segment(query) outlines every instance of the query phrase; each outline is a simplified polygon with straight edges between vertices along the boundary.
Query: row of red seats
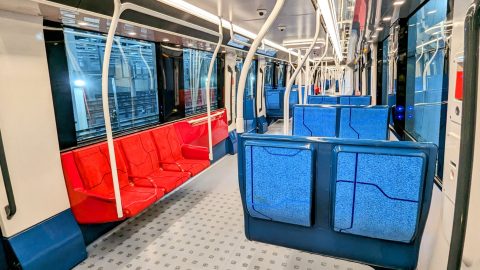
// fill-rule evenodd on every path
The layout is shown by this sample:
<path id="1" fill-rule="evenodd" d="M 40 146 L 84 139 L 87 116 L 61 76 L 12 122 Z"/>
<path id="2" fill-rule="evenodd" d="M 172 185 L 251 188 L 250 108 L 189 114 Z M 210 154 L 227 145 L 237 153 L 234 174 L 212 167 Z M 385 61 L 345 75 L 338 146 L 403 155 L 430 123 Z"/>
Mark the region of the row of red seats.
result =
<path id="1" fill-rule="evenodd" d="M 77 221 L 82 224 L 101 223 L 116 221 L 135 216 L 152 204 L 210 165 L 207 148 L 183 143 L 173 124 L 171 124 L 124 137 L 114 140 L 118 174 L 124 217 L 118 218 L 117 214 L 107 144 L 101 143 L 87 147 L 63 153 L 61 158 L 72 211 Z"/>

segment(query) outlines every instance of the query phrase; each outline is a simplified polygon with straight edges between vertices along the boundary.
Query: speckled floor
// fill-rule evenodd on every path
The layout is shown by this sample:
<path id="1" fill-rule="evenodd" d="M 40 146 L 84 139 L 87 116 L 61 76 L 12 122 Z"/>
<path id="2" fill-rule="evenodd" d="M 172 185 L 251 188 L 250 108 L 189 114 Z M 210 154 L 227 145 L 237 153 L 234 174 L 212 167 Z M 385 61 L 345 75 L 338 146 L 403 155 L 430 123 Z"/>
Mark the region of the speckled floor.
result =
<path id="1" fill-rule="evenodd" d="M 243 216 L 237 181 L 237 156 L 227 156 L 171 196 L 155 205 L 136 218 L 126 222 L 107 235 L 92 244 L 88 247 L 89 257 L 75 269 L 166 269 L 185 270 L 208 269 L 271 269 L 314 270 L 329 269 L 336 270 L 371 269 L 370 267 L 286 248 L 246 240 L 244 235 Z"/>

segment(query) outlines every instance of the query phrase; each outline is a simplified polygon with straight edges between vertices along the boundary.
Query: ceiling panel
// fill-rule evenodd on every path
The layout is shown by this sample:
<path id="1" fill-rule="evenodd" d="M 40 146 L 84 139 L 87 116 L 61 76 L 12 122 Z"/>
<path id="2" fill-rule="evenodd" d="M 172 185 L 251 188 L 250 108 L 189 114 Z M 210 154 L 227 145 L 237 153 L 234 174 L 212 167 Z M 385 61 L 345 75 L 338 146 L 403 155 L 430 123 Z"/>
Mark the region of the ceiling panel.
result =
<path id="1" fill-rule="evenodd" d="M 307 39 L 313 37 L 315 29 L 315 12 L 312 4 L 310 0 L 286 0 L 285 4 L 280 14 L 267 34 L 266 38 L 280 44 L 285 40 L 298 39 Z M 257 33 L 274 7 L 276 0 L 222 0 L 222 17 L 233 21 L 233 23 L 242 27 L 252 32 Z M 188 0 L 186 1 L 212 13 L 217 14 L 217 0 Z M 266 9 L 267 13 L 265 17 L 258 16 L 257 9 Z M 283 32 L 277 29 L 279 25 L 284 25 L 288 28 Z M 325 36 L 322 32 L 321 37 Z"/>

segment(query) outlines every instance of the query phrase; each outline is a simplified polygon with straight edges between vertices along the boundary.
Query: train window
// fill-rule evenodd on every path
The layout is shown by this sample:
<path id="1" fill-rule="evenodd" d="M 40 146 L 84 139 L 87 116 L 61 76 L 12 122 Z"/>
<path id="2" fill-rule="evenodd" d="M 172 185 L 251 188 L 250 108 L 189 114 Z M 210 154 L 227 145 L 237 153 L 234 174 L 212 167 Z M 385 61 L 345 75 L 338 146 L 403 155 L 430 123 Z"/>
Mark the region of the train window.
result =
<path id="1" fill-rule="evenodd" d="M 206 84 L 210 62 L 212 58 L 213 54 L 210 52 L 191 49 L 183 49 L 183 56 L 184 80 L 184 90 L 183 92 L 185 104 L 185 115 L 187 116 L 194 115 L 199 113 L 206 112 L 207 107 L 206 98 Z M 212 75 L 211 84 L 211 108 L 213 110 L 218 108 L 217 93 L 217 61 L 216 59 Z"/>
<path id="2" fill-rule="evenodd" d="M 408 59 L 406 103 L 406 118 L 405 129 L 415 140 L 423 142 L 433 142 L 439 146 L 439 163 L 437 167 L 437 174 L 441 179 L 443 170 L 443 157 L 445 140 L 446 114 L 448 95 L 448 70 L 446 54 L 446 40 L 450 33 L 451 29 L 446 20 L 448 0 L 431 0 L 411 17 L 408 22 L 408 48 L 407 55 Z"/>
<path id="3" fill-rule="evenodd" d="M 380 104 L 388 104 L 387 97 L 388 99 L 388 95 L 389 75 L 389 39 L 385 39 L 382 44 L 383 51 L 382 60 L 382 103 Z"/>
<path id="4" fill-rule="evenodd" d="M 269 62 L 266 64 L 265 71 L 265 78 L 264 83 L 265 87 L 274 87 L 274 72 L 275 64 L 271 62 Z"/>
<path id="5" fill-rule="evenodd" d="M 287 67 L 283 64 L 277 64 L 276 67 L 276 73 L 275 71 L 276 77 L 276 86 L 279 87 L 285 87 L 285 67 Z"/>
<path id="6" fill-rule="evenodd" d="M 161 105 L 163 116 L 163 120 L 166 122 L 177 120 L 185 117 L 185 112 L 184 95 L 181 94 L 181 90 L 184 82 L 182 78 L 183 70 L 183 49 L 168 47 L 169 46 L 158 45 L 157 47 L 159 67 L 158 80 L 159 78 L 159 86 L 161 90 L 161 96 L 162 100 Z"/>
<path id="7" fill-rule="evenodd" d="M 245 99 L 254 99 L 256 86 L 257 84 L 257 62 L 258 61 L 254 60 L 251 65 L 247 76 L 245 88 Z M 237 78 L 237 82 L 239 81 L 241 73 L 241 71 L 243 67 L 243 59 L 237 59 L 236 66 Z M 238 83 L 237 86 L 238 88 Z"/>
<path id="8" fill-rule="evenodd" d="M 119 37 L 115 37 L 109 69 L 109 102 L 111 113 L 112 129 L 118 131 L 151 124 L 158 122 L 159 109 L 156 73 L 155 50 L 154 43 Z M 76 134 L 78 142 L 104 135 L 105 131 L 101 93 L 101 77 L 104 51 L 106 39 L 105 35 L 97 33 L 65 28 L 64 33 L 67 59 L 75 123 Z"/>

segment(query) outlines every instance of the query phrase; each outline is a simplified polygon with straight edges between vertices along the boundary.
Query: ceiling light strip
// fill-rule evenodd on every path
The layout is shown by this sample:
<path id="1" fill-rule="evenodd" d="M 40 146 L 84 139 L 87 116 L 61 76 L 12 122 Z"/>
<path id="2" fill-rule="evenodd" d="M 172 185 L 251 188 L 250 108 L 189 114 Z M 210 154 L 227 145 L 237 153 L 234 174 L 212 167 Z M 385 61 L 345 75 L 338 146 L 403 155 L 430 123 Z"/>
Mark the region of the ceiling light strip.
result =
<path id="1" fill-rule="evenodd" d="M 156 0 L 165 4 L 183 11 L 187 13 L 206 20 L 210 22 L 219 25 L 219 17 L 207 11 L 185 1 L 181 0 Z M 256 38 L 256 34 L 247 30 L 224 19 L 222 21 L 223 27 L 229 30 L 233 27 L 234 32 L 241 35 L 253 40 Z M 288 53 L 288 49 L 270 40 L 264 39 L 264 44 L 275 49 Z M 298 54 L 293 51 L 292 55 L 298 56 Z"/>
<path id="2" fill-rule="evenodd" d="M 339 32 L 336 15 L 335 9 L 332 4 L 331 0 L 318 0 L 319 7 L 326 25 L 326 29 L 331 41 L 336 55 L 340 62 L 343 60 L 343 56 L 340 43 Z"/>

